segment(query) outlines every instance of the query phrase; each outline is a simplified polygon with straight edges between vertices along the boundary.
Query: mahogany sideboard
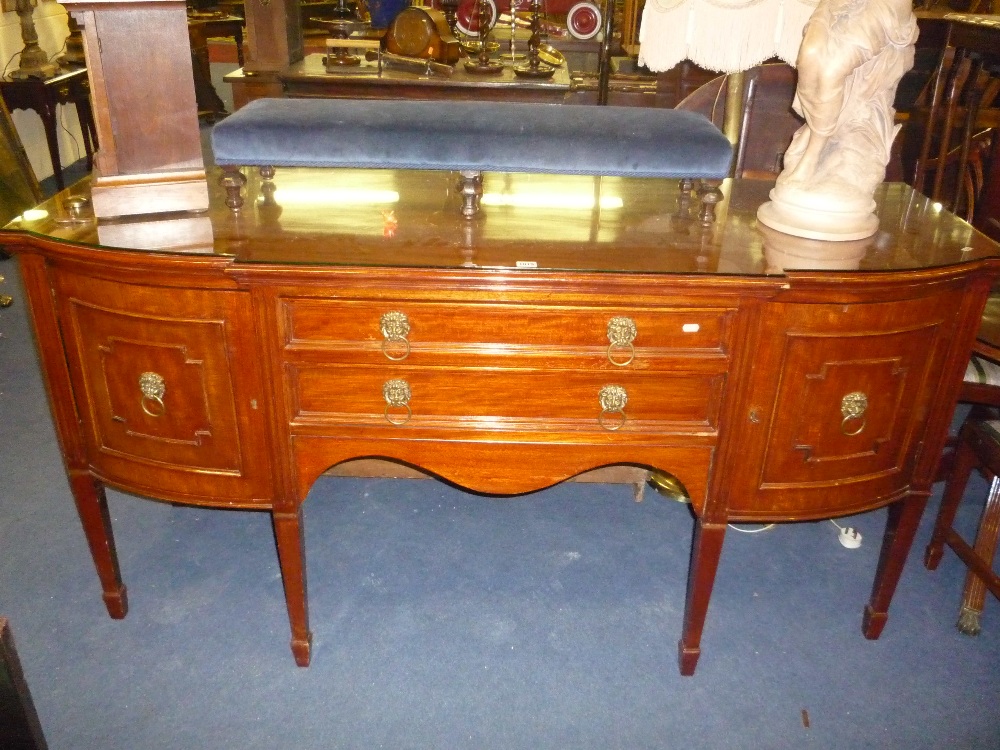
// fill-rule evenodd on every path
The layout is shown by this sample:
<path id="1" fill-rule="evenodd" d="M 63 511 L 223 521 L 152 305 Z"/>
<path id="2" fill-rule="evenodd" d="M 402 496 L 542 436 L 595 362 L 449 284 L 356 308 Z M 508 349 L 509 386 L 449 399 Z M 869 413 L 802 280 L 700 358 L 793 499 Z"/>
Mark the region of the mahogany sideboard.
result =
<path id="1" fill-rule="evenodd" d="M 461 218 L 455 176 L 439 172 L 279 169 L 271 183 L 250 172 L 246 209 L 233 214 L 211 175 L 209 212 L 100 224 L 68 198 L 86 196 L 86 182 L 60 194 L 0 234 L 0 242 L 18 256 L 67 473 L 111 617 L 125 617 L 127 604 L 103 487 L 185 504 L 268 511 L 273 519 L 296 663 L 306 666 L 311 658 L 301 509 L 312 483 L 331 467 L 355 459 L 394 460 L 484 494 L 527 494 L 603 466 L 626 465 L 669 473 L 686 487 L 696 521 L 679 655 L 681 673 L 693 674 L 727 523 L 824 519 L 888 506 L 887 527 L 862 631 L 877 639 L 927 498 L 989 289 L 1000 271 L 999 246 L 902 184 L 885 184 L 877 193 L 880 232 L 866 241 L 822 244 L 758 228 L 754 215 L 770 183 L 727 181 L 715 224 L 701 226 L 673 180 L 486 174 L 483 216 L 471 222 Z"/>

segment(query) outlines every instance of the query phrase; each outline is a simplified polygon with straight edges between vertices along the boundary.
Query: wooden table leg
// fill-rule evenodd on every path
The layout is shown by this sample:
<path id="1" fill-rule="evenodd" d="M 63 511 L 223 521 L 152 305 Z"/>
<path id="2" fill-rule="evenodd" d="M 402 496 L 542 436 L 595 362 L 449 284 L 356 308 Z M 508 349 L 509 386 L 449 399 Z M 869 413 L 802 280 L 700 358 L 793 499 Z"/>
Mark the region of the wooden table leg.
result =
<path id="1" fill-rule="evenodd" d="M 304 545 L 301 506 L 296 512 L 290 513 L 273 512 L 272 516 L 292 637 L 291 647 L 297 666 L 307 667 L 310 661 L 312 636 L 308 624 L 307 590 Z"/>
<path id="2" fill-rule="evenodd" d="M 864 611 L 862 630 L 866 638 L 873 640 L 879 637 L 887 620 L 889 606 L 915 535 L 927 500 L 926 495 L 911 495 L 890 505 L 888 509 L 888 518 L 875 579 L 870 600 Z"/>
<path id="3" fill-rule="evenodd" d="M 241 68 L 245 67 L 245 62 L 243 50 L 243 38 L 242 27 L 238 26 L 234 30 L 233 34 L 235 43 L 238 62 L 239 67 Z"/>
<path id="4" fill-rule="evenodd" d="M 97 139 L 96 128 L 94 123 L 92 111 L 88 97 L 84 96 L 74 100 L 75 105 L 83 139 L 86 156 L 86 166 L 88 171 L 93 170 L 93 156 L 98 146 Z"/>
<path id="5" fill-rule="evenodd" d="M 42 120 L 56 184 L 60 191 L 65 189 L 58 143 L 56 116 L 55 106 L 47 103 L 39 111 Z"/>
<path id="6" fill-rule="evenodd" d="M 705 523 L 700 517 L 695 523 L 691 563 L 689 572 L 684 621 L 682 637 L 678 645 L 678 650 L 680 673 L 685 676 L 693 675 L 700 655 L 700 641 L 723 544 L 726 530 L 726 523 Z"/>
<path id="7" fill-rule="evenodd" d="M 123 619 L 128 611 L 127 591 L 121 579 L 120 571 L 104 487 L 93 479 L 88 473 L 72 472 L 70 476 L 71 490 L 103 591 L 103 598 L 109 614 L 113 619 Z"/>

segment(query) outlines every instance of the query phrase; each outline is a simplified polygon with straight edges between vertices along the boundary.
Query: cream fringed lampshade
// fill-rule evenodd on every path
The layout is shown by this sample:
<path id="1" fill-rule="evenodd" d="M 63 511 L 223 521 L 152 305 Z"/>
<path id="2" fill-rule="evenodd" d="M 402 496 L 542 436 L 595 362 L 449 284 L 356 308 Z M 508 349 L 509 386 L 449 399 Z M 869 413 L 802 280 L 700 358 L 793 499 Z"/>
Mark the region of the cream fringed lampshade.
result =
<path id="1" fill-rule="evenodd" d="M 819 0 L 646 0 L 639 37 L 640 43 L 639 62 L 652 71 L 667 71 L 686 58 L 707 70 L 729 73 L 745 70 L 775 56 L 794 66 L 801 41 L 803 27 L 817 6 Z"/>
<path id="2" fill-rule="evenodd" d="M 793 109 L 806 120 L 785 151 L 783 167 L 767 202 L 758 210 L 758 221 L 780 232 L 810 239 L 849 241 L 871 237 L 878 229 L 873 190 L 883 181 L 897 129 L 893 104 L 899 79 L 912 67 L 918 29 L 910 0 L 647 0 L 640 37 L 640 60 L 653 70 L 667 70 L 686 58 L 706 68 L 734 74 L 776 56 L 797 67 L 798 77 Z M 735 111 L 738 98 L 727 96 L 727 113 Z"/>

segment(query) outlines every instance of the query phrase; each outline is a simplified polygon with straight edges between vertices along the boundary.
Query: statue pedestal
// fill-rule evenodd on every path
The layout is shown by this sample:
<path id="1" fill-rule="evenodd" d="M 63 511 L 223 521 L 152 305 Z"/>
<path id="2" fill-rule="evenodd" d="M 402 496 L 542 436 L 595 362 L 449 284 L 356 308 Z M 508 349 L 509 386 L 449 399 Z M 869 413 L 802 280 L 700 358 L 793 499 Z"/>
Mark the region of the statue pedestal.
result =
<path id="1" fill-rule="evenodd" d="M 875 203 L 870 195 L 859 197 L 816 193 L 779 184 L 770 193 L 770 201 L 760 206 L 757 213 L 758 221 L 766 226 L 786 234 L 812 239 L 834 241 L 846 241 L 863 239 L 872 236 L 878 230 L 879 220 L 874 213 Z"/>

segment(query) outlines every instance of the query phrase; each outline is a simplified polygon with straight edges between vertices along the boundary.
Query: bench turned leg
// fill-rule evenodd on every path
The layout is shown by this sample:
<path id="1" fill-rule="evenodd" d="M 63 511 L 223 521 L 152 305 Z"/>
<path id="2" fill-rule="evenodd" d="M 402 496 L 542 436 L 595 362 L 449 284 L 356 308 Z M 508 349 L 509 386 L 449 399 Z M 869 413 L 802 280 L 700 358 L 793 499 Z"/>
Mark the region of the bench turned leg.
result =
<path id="1" fill-rule="evenodd" d="M 226 205 L 234 212 L 238 212 L 242 207 L 244 202 L 242 192 L 247 180 L 238 167 L 230 166 L 224 166 L 220 184 L 226 190 Z"/>
<path id="2" fill-rule="evenodd" d="M 472 219 L 478 214 L 483 193 L 483 172 L 476 170 L 460 171 L 459 191 L 462 198 L 461 214 L 467 219 Z"/>
<path id="3" fill-rule="evenodd" d="M 716 205 L 723 200 L 724 197 L 720 187 L 722 180 L 702 180 L 698 191 L 698 195 L 702 205 L 699 220 L 702 226 L 707 227 L 712 225 L 716 219 Z"/>

